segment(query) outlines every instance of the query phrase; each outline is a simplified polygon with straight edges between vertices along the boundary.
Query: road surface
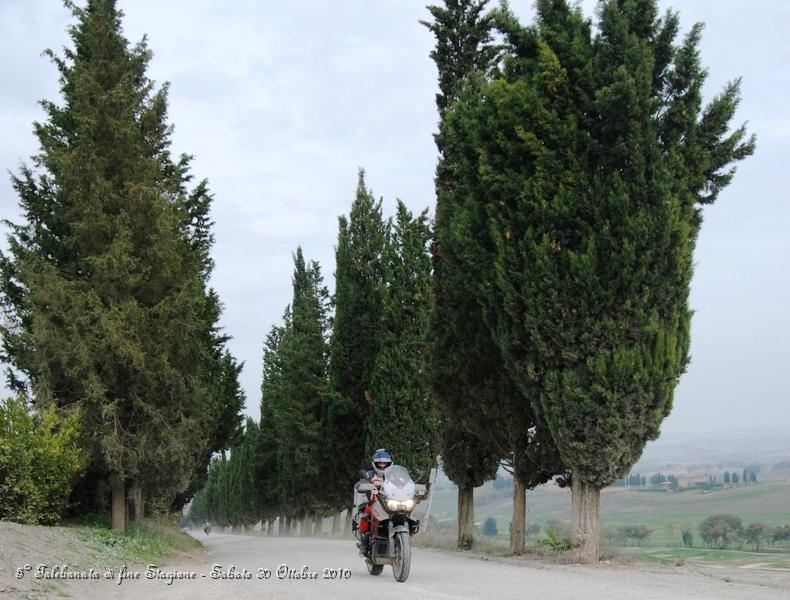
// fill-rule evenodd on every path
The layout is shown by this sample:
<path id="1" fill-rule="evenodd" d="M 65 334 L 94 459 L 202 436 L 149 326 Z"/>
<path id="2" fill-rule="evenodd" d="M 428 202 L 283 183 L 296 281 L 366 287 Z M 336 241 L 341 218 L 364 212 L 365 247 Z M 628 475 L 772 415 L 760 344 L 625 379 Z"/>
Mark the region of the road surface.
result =
<path id="1" fill-rule="evenodd" d="M 127 574 L 139 573 L 141 579 L 126 579 L 120 583 L 104 580 L 69 582 L 66 588 L 68 594 L 79 599 L 211 600 L 222 598 L 237 600 L 274 598 L 306 600 L 315 599 L 361 600 L 372 597 L 390 600 L 523 599 L 579 600 L 584 599 L 620 600 L 676 600 L 683 598 L 706 600 L 787 600 L 790 596 L 789 579 L 782 579 L 764 587 L 753 582 L 739 583 L 678 568 L 600 565 L 596 566 L 559 565 L 530 560 L 518 562 L 479 559 L 451 553 L 414 548 L 411 575 L 406 583 L 395 582 L 389 565 L 378 578 L 368 575 L 352 541 L 315 538 L 286 538 L 228 535 L 213 533 L 207 537 L 201 532 L 198 537 L 205 546 L 208 554 L 206 562 L 187 562 L 168 564 L 162 567 L 162 579 L 146 579 L 145 567 L 132 567 Z M 251 579 L 222 578 L 230 573 L 244 575 L 245 568 Z M 168 578 L 177 575 L 195 578 L 174 580 L 168 585 Z M 315 578 L 301 578 L 302 573 L 315 574 Z M 221 577 L 212 579 L 212 569 Z"/>

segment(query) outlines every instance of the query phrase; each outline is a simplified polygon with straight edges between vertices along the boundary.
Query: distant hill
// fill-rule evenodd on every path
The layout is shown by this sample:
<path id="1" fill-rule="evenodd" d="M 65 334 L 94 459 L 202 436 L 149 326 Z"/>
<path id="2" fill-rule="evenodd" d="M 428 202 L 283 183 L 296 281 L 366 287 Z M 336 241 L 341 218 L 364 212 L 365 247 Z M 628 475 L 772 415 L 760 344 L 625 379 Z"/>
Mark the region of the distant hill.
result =
<path id="1" fill-rule="evenodd" d="M 673 467 L 693 468 L 697 465 L 701 468 L 744 468 L 754 464 L 761 465 L 763 474 L 769 475 L 774 465 L 787 462 L 790 469 L 790 434 L 786 429 L 782 429 L 748 429 L 708 433 L 704 432 L 697 434 L 672 434 L 662 435 L 658 440 L 648 443 L 641 458 L 632 470 L 642 473 L 669 470 Z M 770 475 L 785 480 L 785 473 L 776 473 Z"/>
<path id="2" fill-rule="evenodd" d="M 758 486 L 741 486 L 701 495 L 699 491 L 689 491 L 678 494 L 654 492 L 647 487 L 643 489 L 608 488 L 602 500 L 603 524 L 648 523 L 663 530 L 670 528 L 676 535 L 686 523 L 696 525 L 704 516 L 716 512 L 736 512 L 748 520 L 761 519 L 774 524 L 790 524 L 790 485 L 770 485 L 774 483 L 790 484 L 790 435 L 780 430 L 753 429 L 736 431 L 693 434 L 670 434 L 648 444 L 642 457 L 631 471 L 648 477 L 657 472 L 694 475 L 705 474 L 715 475 L 720 483 L 724 471 L 740 473 L 747 468 L 758 472 Z M 570 491 L 550 484 L 529 492 L 527 500 L 528 521 L 545 524 L 553 520 L 570 521 Z M 488 483 L 475 491 L 475 519 L 480 522 L 489 516 L 496 517 L 500 532 L 507 532 L 512 506 L 512 489 Z M 455 523 L 457 498 L 455 485 L 440 471 L 435 482 L 432 516 L 451 530 Z M 504 480 L 510 477 L 503 468 L 498 476 Z M 420 506 L 420 514 L 428 507 Z M 655 538 L 664 538 L 662 533 Z"/>

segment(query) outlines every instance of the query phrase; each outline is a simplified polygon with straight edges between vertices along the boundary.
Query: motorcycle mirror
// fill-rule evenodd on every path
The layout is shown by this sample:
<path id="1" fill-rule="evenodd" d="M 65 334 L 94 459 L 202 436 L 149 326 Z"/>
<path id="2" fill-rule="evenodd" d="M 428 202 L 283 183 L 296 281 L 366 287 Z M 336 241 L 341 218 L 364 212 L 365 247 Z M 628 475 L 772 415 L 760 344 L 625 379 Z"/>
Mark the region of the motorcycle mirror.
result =
<path id="1" fill-rule="evenodd" d="M 367 479 L 367 473 L 365 470 L 361 469 L 359 469 L 358 472 L 358 477 L 361 479 Z"/>

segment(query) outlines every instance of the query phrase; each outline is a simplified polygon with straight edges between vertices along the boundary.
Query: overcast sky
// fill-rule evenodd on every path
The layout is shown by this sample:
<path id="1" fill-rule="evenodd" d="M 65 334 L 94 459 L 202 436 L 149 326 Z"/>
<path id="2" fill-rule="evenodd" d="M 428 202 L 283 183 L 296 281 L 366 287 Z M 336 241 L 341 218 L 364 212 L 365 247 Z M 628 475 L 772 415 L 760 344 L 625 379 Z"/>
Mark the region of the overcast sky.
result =
<path id="1" fill-rule="evenodd" d="M 292 252 L 301 243 L 307 257 L 320 262 L 331 290 L 338 216 L 349 211 L 359 166 L 366 169 L 368 183 L 391 215 L 398 197 L 416 212 L 434 204 L 436 71 L 429 55 L 434 38 L 418 21 L 429 17 L 423 0 L 347 0 L 273 1 L 123 0 L 125 34 L 133 43 L 147 33 L 154 57 L 148 74 L 159 83 L 170 81 L 170 122 L 175 125 L 174 152 L 195 154 L 194 175 L 208 178 L 215 197 L 215 271 L 212 282 L 225 306 L 222 321 L 235 356 L 246 363 L 242 377 L 249 415 L 259 417 L 262 339 L 291 299 Z M 790 3 L 786 0 L 671 0 L 660 5 L 679 9 L 684 32 L 695 21 L 706 22 L 701 59 L 710 72 L 705 96 L 709 99 L 730 79 L 743 76 L 743 101 L 736 118 L 759 136 L 756 155 L 739 165 L 734 182 L 707 211 L 698 245 L 691 299 L 693 310 L 692 361 L 676 392 L 675 408 L 661 429 L 666 433 L 788 426 L 790 419 L 790 132 Z M 0 168 L 12 171 L 38 149 L 31 122 L 44 118 L 37 100 L 58 98 L 57 71 L 41 51 L 65 46 L 71 13 L 55 0 L 0 0 Z M 0 217 L 18 221 L 17 199 L 6 176 L 0 180 Z M 511 7 L 525 21 L 532 17 L 532 0 L 511 0 Z M 596 2 L 581 2 L 589 15 Z"/>

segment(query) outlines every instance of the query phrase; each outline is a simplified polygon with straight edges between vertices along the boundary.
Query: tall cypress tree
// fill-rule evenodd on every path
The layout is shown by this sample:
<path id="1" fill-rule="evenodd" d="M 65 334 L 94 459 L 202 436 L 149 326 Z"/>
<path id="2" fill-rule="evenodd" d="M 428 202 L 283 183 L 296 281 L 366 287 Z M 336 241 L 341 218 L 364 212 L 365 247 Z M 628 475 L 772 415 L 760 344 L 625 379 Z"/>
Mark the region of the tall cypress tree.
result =
<path id="1" fill-rule="evenodd" d="M 498 343 L 514 380 L 537 409 L 572 476 L 574 559 L 585 562 L 598 560 L 599 490 L 627 473 L 670 410 L 674 387 L 687 365 L 690 322 L 688 299 L 694 247 L 701 221 L 701 205 L 711 203 L 732 178 L 731 163 L 753 153 L 754 139 L 747 139 L 744 128 L 727 131 L 739 99 L 737 81 L 703 110 L 700 90 L 705 75 L 698 58 L 700 27 L 696 25 L 680 44 L 675 44 L 679 19 L 671 12 L 659 20 L 654 0 L 613 0 L 601 3 L 599 30 L 593 35 L 592 24 L 564 1 L 540 0 L 536 28 L 523 28 L 512 19 L 503 21 L 510 45 L 503 71 L 482 86 L 482 91 L 455 105 L 454 123 L 464 129 L 468 162 L 461 171 L 467 191 L 486 204 L 494 280 L 487 289 L 486 302 Z"/>
<path id="2" fill-rule="evenodd" d="M 335 251 L 336 268 L 335 275 L 335 294 L 332 300 L 335 306 L 330 345 L 330 394 L 326 402 L 322 420 L 323 434 L 327 448 L 327 484 L 325 488 L 330 508 L 336 512 L 333 524 L 333 534 L 337 533 L 340 526 L 340 513 L 346 508 L 349 523 L 352 514 L 350 485 L 358 462 L 347 458 L 358 450 L 358 437 L 362 421 L 350 397 L 341 391 L 338 381 L 346 380 L 345 390 L 349 391 L 349 383 L 342 365 L 343 357 L 349 350 L 346 345 L 350 342 L 348 327 L 350 315 L 344 308 L 353 286 L 351 282 L 351 257 L 349 249 L 349 226 L 345 216 L 340 216 L 339 221 L 338 241 Z M 341 306 L 339 313 L 337 309 L 338 302 Z"/>
<path id="3" fill-rule="evenodd" d="M 414 471 L 420 468 L 428 470 L 432 467 L 438 453 L 437 445 L 439 417 L 431 396 L 427 359 L 428 324 L 431 306 L 431 260 L 427 245 L 430 235 L 426 210 L 415 218 L 402 202 L 398 201 L 395 222 L 390 224 L 388 239 L 384 255 L 384 301 L 379 349 L 371 381 L 370 407 L 365 428 L 367 436 L 367 449 L 370 454 L 377 448 L 386 447 L 392 450 L 398 463 Z"/>
<path id="4" fill-rule="evenodd" d="M 367 466 L 364 424 L 368 415 L 371 380 L 380 342 L 383 301 L 383 255 L 385 244 L 385 227 L 380 203 L 365 185 L 364 171 L 360 169 L 356 193 L 348 219 L 340 216 L 335 275 L 334 314 L 330 350 L 330 380 L 334 394 L 328 406 L 326 415 L 329 462 L 336 471 L 332 479 L 337 485 L 332 495 L 336 498 L 335 509 L 350 505 L 357 468 Z"/>
<path id="5" fill-rule="evenodd" d="M 327 373 L 327 356 L 328 296 L 318 264 L 312 261 L 306 265 L 301 248 L 298 248 L 294 257 L 293 293 L 290 320 L 286 325 L 279 346 L 282 358 L 282 376 L 283 394 L 274 414 L 277 437 L 277 468 L 280 484 L 281 500 L 293 518 L 304 519 L 326 509 L 326 499 L 317 494 L 304 494 L 305 483 L 317 484 L 322 466 L 326 464 L 326 446 L 323 439 L 321 421 L 329 392 Z"/>
<path id="6" fill-rule="evenodd" d="M 435 305 L 432 320 L 433 338 L 433 390 L 448 417 L 445 450 L 464 449 L 459 457 L 444 457 L 447 464 L 464 463 L 469 448 L 478 446 L 485 455 L 496 454 L 510 464 L 515 479 L 511 552 L 520 553 L 524 551 L 525 490 L 543 482 L 563 469 L 547 435 L 535 437 L 531 432 L 539 425 L 522 390 L 517 388 L 505 366 L 496 341 L 495 315 L 488 311 L 483 300 L 491 282 L 491 248 L 485 200 L 467 180 L 475 175 L 465 170 L 474 167 L 474 155 L 478 134 L 453 106 L 467 98 L 477 98 L 486 73 L 492 69 L 500 49 L 490 43 L 498 13 L 482 14 L 486 2 L 448 1 L 445 8 L 428 7 L 436 21 L 426 24 L 438 38 L 436 48 L 432 53 L 439 72 L 440 93 L 436 98 L 441 120 L 436 140 L 440 155 L 436 179 L 437 200 L 434 254 Z M 464 514 L 459 516 L 459 528 L 467 527 L 472 521 L 473 489 L 469 481 L 485 481 L 481 477 L 491 472 L 486 461 L 481 461 L 488 469 L 471 478 L 465 470 L 459 470 L 459 507 L 464 507 Z M 469 547 L 472 542 L 472 531 L 459 530 L 459 545 Z M 491 451 L 484 451 L 482 445 L 490 445 Z"/>
<path id="7" fill-rule="evenodd" d="M 495 52 L 491 46 L 493 19 L 483 12 L 488 0 L 447 0 L 444 7 L 432 5 L 428 7 L 434 21 L 422 23 L 436 35 L 436 46 L 431 55 L 437 66 L 440 92 L 435 97 L 441 121 L 435 139 L 440 155 L 436 173 L 436 205 L 433 243 L 434 303 L 431 318 L 431 370 L 433 395 L 445 414 L 443 438 L 443 464 L 450 466 L 461 464 L 462 468 L 451 468 L 447 475 L 458 485 L 458 545 L 467 550 L 473 543 L 473 489 L 495 475 L 497 469 L 488 461 L 472 460 L 468 453 L 479 450 L 485 456 L 496 452 L 487 450 L 487 434 L 474 435 L 480 428 L 480 403 L 497 384 L 502 372 L 496 363 L 496 349 L 484 325 L 475 287 L 479 271 L 468 271 L 462 260 L 466 241 L 452 224 L 457 210 L 452 195 L 456 179 L 452 149 L 448 146 L 443 125 L 447 110 L 456 100 L 467 78 L 474 72 L 485 72 L 491 67 Z M 471 439 L 478 441 L 477 445 L 468 444 Z"/>
<path id="8" fill-rule="evenodd" d="M 123 528 L 126 487 L 145 488 L 158 507 L 164 508 L 194 485 L 199 463 L 205 464 L 212 446 L 221 445 L 213 418 L 222 414 L 238 421 L 239 397 L 228 399 L 213 383 L 212 375 L 222 371 L 224 338 L 215 330 L 220 306 L 207 287 L 212 239 L 207 214 L 211 199 L 205 181 L 189 191 L 189 156 L 174 160 L 169 153 L 170 129 L 166 122 L 166 88 L 156 90 L 145 74 L 151 55 L 144 41 L 130 48 L 121 31 L 121 15 L 112 0 L 90 0 L 85 8 L 71 7 L 77 22 L 70 30 L 74 46 L 61 58 L 49 53 L 59 70 L 64 105 L 44 101 L 47 122 L 34 124 L 41 150 L 13 179 L 26 222 L 11 226 L 10 255 L 2 257 L 2 302 L 9 324 L 1 328 L 5 357 L 17 368 L 10 381 L 16 387 L 28 386 L 37 403 L 80 406 L 84 438 L 93 458 L 88 480 L 92 487 L 111 484 L 113 527 Z"/>
<path id="9" fill-rule="evenodd" d="M 256 479 L 264 518 L 273 519 L 279 516 L 282 508 L 281 477 L 277 460 L 277 448 L 279 438 L 277 412 L 278 406 L 284 401 L 283 362 L 281 348 L 285 327 L 276 325 L 271 328 L 264 344 L 263 357 L 263 373 L 261 390 L 260 418 L 257 451 L 257 472 Z M 283 320 L 286 326 L 291 319 L 287 310 Z"/>
<path id="10" fill-rule="evenodd" d="M 499 50 L 492 42 L 492 35 L 495 18 L 493 14 L 484 12 L 489 0 L 444 0 L 445 7 L 433 5 L 427 7 L 434 21 L 421 21 L 436 37 L 437 43 L 430 55 L 437 65 L 440 91 L 436 96 L 436 104 L 441 118 L 458 96 L 466 77 L 474 71 L 485 72 L 493 65 Z"/>

